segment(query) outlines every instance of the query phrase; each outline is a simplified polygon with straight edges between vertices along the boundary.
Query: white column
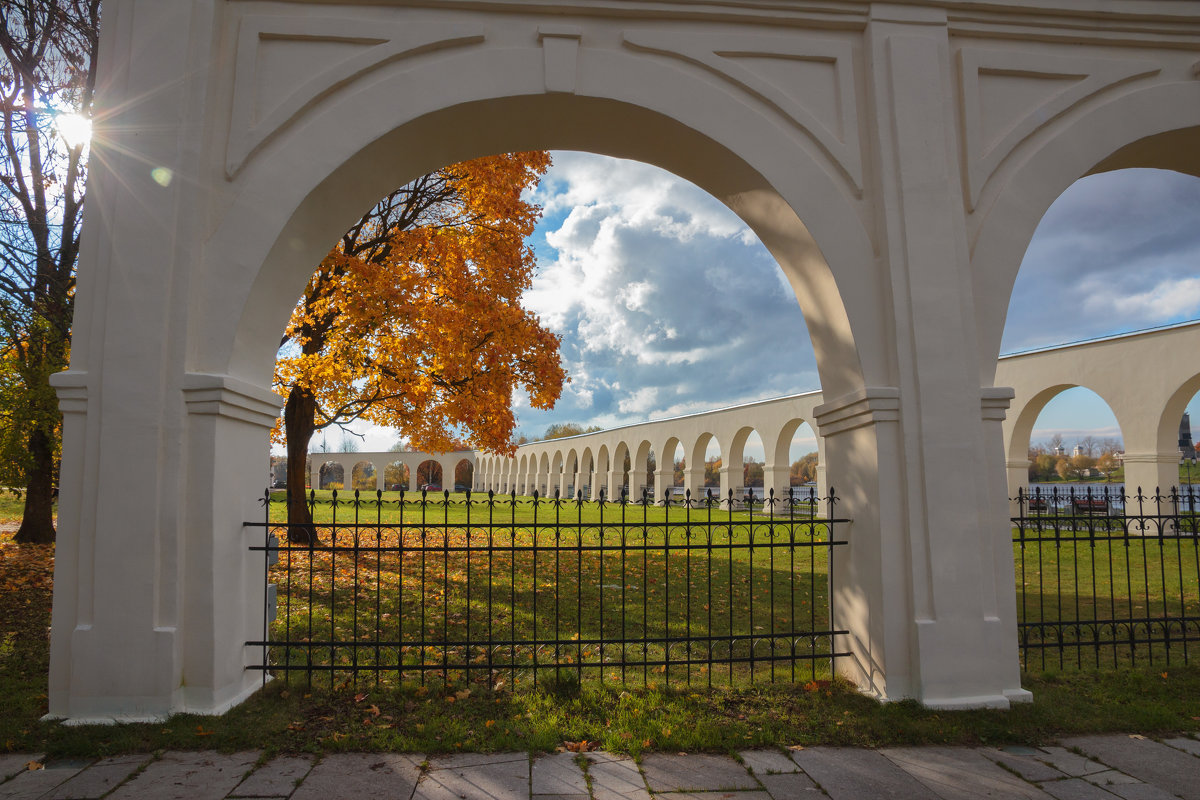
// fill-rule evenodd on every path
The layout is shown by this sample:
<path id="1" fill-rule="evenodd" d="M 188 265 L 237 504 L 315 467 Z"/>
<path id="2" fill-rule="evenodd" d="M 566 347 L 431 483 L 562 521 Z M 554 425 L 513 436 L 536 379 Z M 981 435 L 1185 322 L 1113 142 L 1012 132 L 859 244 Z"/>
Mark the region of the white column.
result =
<path id="1" fill-rule="evenodd" d="M 723 507 L 740 508 L 744 503 L 745 489 L 743 485 L 744 481 L 744 466 L 742 462 L 735 465 L 723 464 L 719 471 L 720 475 L 720 500 Z M 732 503 L 730 499 L 730 490 L 734 493 Z"/>
<path id="2" fill-rule="evenodd" d="M 1174 449 L 1166 453 L 1149 451 L 1138 447 L 1139 442 L 1127 442 L 1127 450 L 1124 457 L 1125 493 L 1127 497 L 1127 508 L 1132 511 L 1136 506 L 1136 498 L 1140 490 L 1144 499 L 1142 508 L 1152 514 L 1155 503 L 1154 499 L 1157 494 L 1165 498 L 1169 497 L 1171 490 L 1178 486 L 1180 457 L 1178 450 Z"/>

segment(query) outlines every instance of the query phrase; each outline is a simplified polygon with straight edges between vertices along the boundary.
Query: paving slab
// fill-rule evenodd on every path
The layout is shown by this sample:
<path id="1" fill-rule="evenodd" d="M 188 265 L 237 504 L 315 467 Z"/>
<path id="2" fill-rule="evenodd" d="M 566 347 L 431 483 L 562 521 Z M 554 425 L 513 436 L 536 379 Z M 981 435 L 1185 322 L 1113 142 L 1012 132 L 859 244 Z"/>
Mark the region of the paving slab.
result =
<path id="1" fill-rule="evenodd" d="M 570 796 L 579 796 L 584 800 L 588 800 L 588 792 L 586 780 L 583 770 L 576 762 L 576 753 L 564 752 L 533 759 L 531 770 L 531 791 L 535 798 L 545 795 Z"/>
<path id="2" fill-rule="evenodd" d="M 528 754 L 523 752 L 506 752 L 502 753 L 462 753 L 447 755 L 429 756 L 427 769 L 431 770 L 442 769 L 453 769 L 516 761 L 520 761 L 528 764 L 529 760 Z"/>
<path id="3" fill-rule="evenodd" d="M 1039 760 L 1046 762 L 1063 773 L 1072 777 L 1079 777 L 1106 770 L 1106 766 L 1059 746 L 1041 747 L 1042 755 L 1038 756 Z"/>
<path id="4" fill-rule="evenodd" d="M 150 753 L 118 756 L 104 759 L 93 764 L 59 786 L 47 796 L 47 800 L 90 800 L 103 796 L 130 777 L 154 758 Z"/>
<path id="5" fill-rule="evenodd" d="M 285 797 L 291 794 L 312 768 L 313 761 L 312 757 L 294 756 L 286 756 L 273 759 L 255 770 L 236 787 L 230 796 L 236 798 Z"/>
<path id="6" fill-rule="evenodd" d="M 729 757 L 705 754 L 674 755 L 653 753 L 642 757 L 642 769 L 648 786 L 654 793 L 682 791 L 710 791 L 740 789 L 756 789 L 760 786 L 745 768 Z"/>
<path id="7" fill-rule="evenodd" d="M 377 798 L 381 800 L 409 800 L 420 775 L 420 764 L 425 760 L 421 755 L 352 753 L 328 755 L 321 759 L 311 770 L 292 796 L 292 800 L 359 800 L 363 798 Z"/>
<path id="8" fill-rule="evenodd" d="M 792 773 L 757 775 L 760 782 L 774 800 L 789 800 L 800 797 L 823 797 L 823 794 L 811 778 L 800 772 Z"/>
<path id="9" fill-rule="evenodd" d="M 1058 800 L 1116 800 L 1116 796 L 1080 778 L 1071 778 L 1063 780 L 1047 781 L 1039 785 L 1044 791 Z"/>
<path id="10" fill-rule="evenodd" d="M 1094 784 L 1102 787 L 1115 785 L 1142 783 L 1143 782 L 1134 777 L 1125 774 L 1116 770 L 1107 769 L 1103 771 L 1083 776 L 1083 779 Z"/>
<path id="11" fill-rule="evenodd" d="M 764 775 L 774 773 L 792 773 L 800 771 L 797 765 L 785 754 L 777 750 L 769 750 L 758 749 L 742 751 L 738 754 L 745 766 L 760 778 Z"/>
<path id="12" fill-rule="evenodd" d="M 1126 800 L 1177 800 L 1176 796 L 1157 787 L 1146 783 L 1135 783 L 1103 787 L 1108 791 Z"/>
<path id="13" fill-rule="evenodd" d="M 0 797 L 4 800 L 31 800 L 41 797 L 68 780 L 90 765 L 90 760 L 63 760 L 46 762 L 45 768 L 37 770 L 26 770 L 18 773 L 11 779 L 0 785 Z M 26 762 L 34 759 L 26 758 Z"/>
<path id="14" fill-rule="evenodd" d="M 111 800 L 221 800 L 239 783 L 259 757 L 257 752 L 245 752 L 228 755 L 212 752 L 169 752 L 147 765 L 144 770 L 122 785 L 110 796 Z"/>
<path id="15" fill-rule="evenodd" d="M 1090 757 L 1122 772 L 1174 794 L 1185 800 L 1200 800 L 1200 761 L 1194 756 L 1152 740 L 1121 735 L 1073 737 L 1062 742 L 1065 746 L 1079 749 Z"/>
<path id="16" fill-rule="evenodd" d="M 592 783 L 593 800 L 650 800 L 650 795 L 638 766 L 630 757 L 600 752 L 587 753 L 588 765 L 588 774 Z"/>
<path id="17" fill-rule="evenodd" d="M 1068 776 L 1041 760 L 1036 756 L 1043 754 L 1032 748 L 1022 748 L 1018 751 L 1001 748 L 981 748 L 977 751 L 990 760 L 1016 773 L 1026 780 L 1036 782 L 1061 779 Z"/>
<path id="18" fill-rule="evenodd" d="M 1189 753 L 1194 756 L 1200 757 L 1200 740 L 1184 737 L 1178 737 L 1164 740 L 1163 743 L 1176 749 Z"/>
<path id="19" fill-rule="evenodd" d="M 863 800 L 867 798 L 888 798 L 892 800 L 928 800 L 931 790 L 877 751 L 851 748 L 814 747 L 790 753 L 792 758 L 833 800 Z"/>
<path id="20" fill-rule="evenodd" d="M 1006 770 L 973 749 L 950 747 L 907 747 L 903 748 L 888 748 L 879 752 L 914 777 L 944 800 L 971 800 L 990 797 L 1023 798 L 1030 800 L 1048 800 L 1047 795 L 1028 782 Z"/>
<path id="21" fill-rule="evenodd" d="M 429 760 L 429 768 L 422 776 L 413 795 L 414 800 L 484 800 L 528 800 L 530 793 L 530 769 L 528 755 L 523 754 L 466 754 Z"/>
<path id="22" fill-rule="evenodd" d="M 27 764 L 32 761 L 42 762 L 43 754 L 22 754 L 18 753 L 0 755 L 0 783 L 12 776 L 27 770 Z"/>

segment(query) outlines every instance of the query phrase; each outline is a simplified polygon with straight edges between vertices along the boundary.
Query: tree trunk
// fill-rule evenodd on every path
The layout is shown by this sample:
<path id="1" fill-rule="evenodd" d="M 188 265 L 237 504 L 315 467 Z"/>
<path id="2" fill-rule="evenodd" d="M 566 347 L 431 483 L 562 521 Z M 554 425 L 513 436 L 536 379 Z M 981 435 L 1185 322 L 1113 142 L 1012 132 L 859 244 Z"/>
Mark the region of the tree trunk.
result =
<path id="1" fill-rule="evenodd" d="M 56 534 L 53 521 L 54 481 L 55 469 L 52 439 L 38 426 L 31 432 L 28 442 L 31 458 L 26 489 L 25 504 L 22 522 L 13 540 L 19 543 L 50 544 L 54 542 Z"/>
<path id="2" fill-rule="evenodd" d="M 307 502 L 305 487 L 307 472 L 307 459 L 309 442 L 316 429 L 315 421 L 316 403 L 315 396 L 306 389 L 293 386 L 288 395 L 284 413 L 284 421 L 287 452 L 287 502 L 289 542 L 297 544 L 318 544 L 319 540 Z"/>

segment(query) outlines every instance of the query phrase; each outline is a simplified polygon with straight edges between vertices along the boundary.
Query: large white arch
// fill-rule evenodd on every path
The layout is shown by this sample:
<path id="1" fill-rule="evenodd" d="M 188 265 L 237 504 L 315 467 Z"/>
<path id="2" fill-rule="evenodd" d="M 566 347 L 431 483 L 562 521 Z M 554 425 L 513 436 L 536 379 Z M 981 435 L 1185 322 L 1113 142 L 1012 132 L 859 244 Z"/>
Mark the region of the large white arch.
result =
<path id="1" fill-rule="evenodd" d="M 222 710 L 258 687 L 243 645 L 262 622 L 261 557 L 249 554 L 241 523 L 256 516 L 254 479 L 280 400 L 268 390 L 279 333 L 312 268 L 344 228 L 388 190 L 437 166 L 488 153 L 547 147 L 587 150 L 651 162 L 690 180 L 732 207 L 774 254 L 799 299 L 816 353 L 826 402 L 811 413 L 823 439 L 828 473 L 853 521 L 848 550 L 833 572 L 838 625 L 850 631 L 839 668 L 873 694 L 940 705 L 1007 705 L 1019 690 L 1010 563 L 997 533 L 1005 518 L 1002 419 L 1009 392 L 992 388 L 996 347 L 1019 250 L 1049 201 L 1079 174 L 1137 161 L 1152 150 L 1183 151 L 1200 119 L 1200 87 L 1193 75 L 1198 4 L 1097 0 L 1091 4 L 920 0 L 892 5 L 849 0 L 837 12 L 794 4 L 657 5 L 638 0 L 604 8 L 567 0 L 551 9 L 534 2 L 456 4 L 136 2 L 112 0 L 104 8 L 97 107 L 70 370 L 54 379 L 65 416 L 50 685 L 50 713 L 79 720 Z M 154 475 L 145 503 L 128 508 L 116 483 L 129 462 Z M 955 467 L 964 460 L 997 465 L 981 478 Z"/>

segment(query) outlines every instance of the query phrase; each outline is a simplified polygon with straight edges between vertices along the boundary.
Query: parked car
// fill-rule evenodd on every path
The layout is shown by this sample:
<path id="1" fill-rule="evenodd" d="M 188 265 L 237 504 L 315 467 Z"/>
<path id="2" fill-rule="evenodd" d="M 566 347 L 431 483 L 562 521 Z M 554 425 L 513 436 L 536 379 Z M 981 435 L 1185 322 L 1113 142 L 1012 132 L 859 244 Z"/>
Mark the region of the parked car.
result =
<path id="1" fill-rule="evenodd" d="M 390 491 L 402 491 L 406 489 L 402 484 L 396 483 L 390 485 L 388 489 Z"/>
<path id="2" fill-rule="evenodd" d="M 466 484 L 460 483 L 456 483 L 454 486 L 454 492 L 465 492 L 468 488 Z"/>
<path id="3" fill-rule="evenodd" d="M 441 486 L 436 484 L 425 484 L 420 488 L 424 491 L 441 491 Z"/>
<path id="4" fill-rule="evenodd" d="M 277 479 L 272 482 L 271 489 L 286 489 L 286 480 L 281 479 Z"/>

